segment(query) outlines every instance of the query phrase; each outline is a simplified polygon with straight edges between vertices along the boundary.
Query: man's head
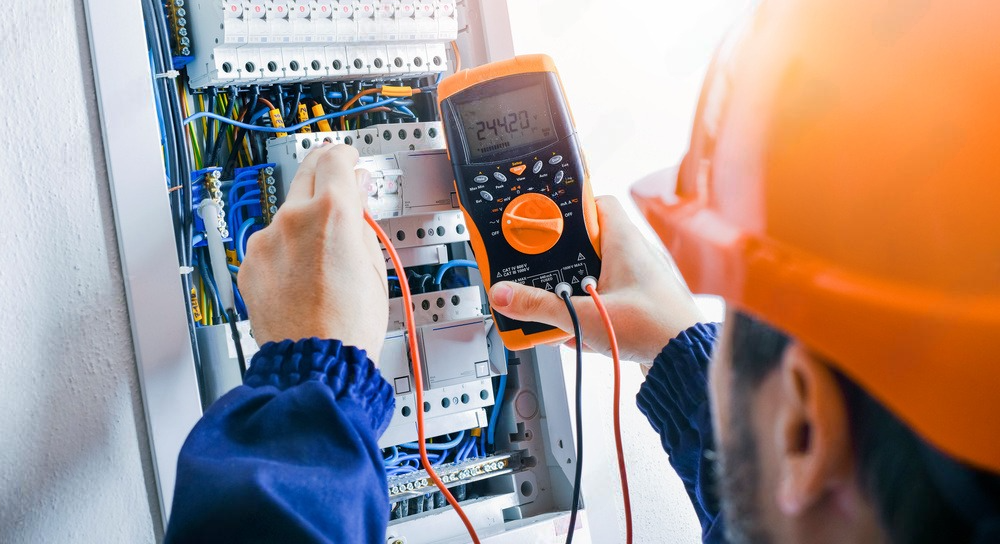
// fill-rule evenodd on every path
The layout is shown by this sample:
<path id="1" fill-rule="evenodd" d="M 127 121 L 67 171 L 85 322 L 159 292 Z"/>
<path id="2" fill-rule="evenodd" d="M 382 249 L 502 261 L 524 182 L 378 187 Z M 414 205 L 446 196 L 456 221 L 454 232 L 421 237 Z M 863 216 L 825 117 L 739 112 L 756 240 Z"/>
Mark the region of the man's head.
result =
<path id="1" fill-rule="evenodd" d="M 640 208 L 671 253 L 693 292 L 715 294 L 759 321 L 732 315 L 713 375 L 729 509 L 739 526 L 757 540 L 768 534 L 776 541 L 822 541 L 824 530 L 842 532 L 826 539 L 859 540 L 880 536 L 897 541 L 957 541 L 967 521 L 1000 514 L 988 477 L 969 467 L 1000 475 L 1000 364 L 1000 213 L 1000 122 L 1000 3 L 974 1 L 766 0 L 723 42 L 708 72 L 697 111 L 689 150 L 669 183 L 651 180 L 632 189 Z M 944 538 L 934 527 L 947 527 Z"/>
<path id="2" fill-rule="evenodd" d="M 970 542 L 975 529 L 965 508 L 960 513 L 938 484 L 942 469 L 933 450 L 872 397 L 827 362 L 780 331 L 744 313 L 731 311 L 711 371 L 712 397 L 719 452 L 719 482 L 724 511 L 733 542 L 779 543 L 784 542 L 883 542 L 910 543 Z M 967 468 L 966 475 L 980 480 L 980 489 L 996 482 L 992 477 Z"/>

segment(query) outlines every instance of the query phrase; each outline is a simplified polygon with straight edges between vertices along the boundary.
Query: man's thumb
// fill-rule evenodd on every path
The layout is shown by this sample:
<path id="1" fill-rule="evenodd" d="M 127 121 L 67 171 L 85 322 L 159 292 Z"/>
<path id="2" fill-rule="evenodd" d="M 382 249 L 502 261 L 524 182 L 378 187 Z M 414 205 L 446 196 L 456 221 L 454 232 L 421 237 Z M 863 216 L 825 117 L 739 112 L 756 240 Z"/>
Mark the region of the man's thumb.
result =
<path id="1" fill-rule="evenodd" d="M 544 323 L 567 331 L 572 328 L 564 302 L 552 292 L 511 282 L 500 282 L 492 286 L 489 295 L 491 305 L 494 310 L 509 318 L 522 321 Z"/>

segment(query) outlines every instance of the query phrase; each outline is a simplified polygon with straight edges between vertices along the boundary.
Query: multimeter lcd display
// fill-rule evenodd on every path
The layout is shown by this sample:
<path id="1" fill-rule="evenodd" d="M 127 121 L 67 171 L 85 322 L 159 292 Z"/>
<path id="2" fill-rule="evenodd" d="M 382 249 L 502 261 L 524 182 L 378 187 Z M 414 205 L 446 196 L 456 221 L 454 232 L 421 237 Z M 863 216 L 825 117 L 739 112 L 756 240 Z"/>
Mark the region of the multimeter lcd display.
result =
<path id="1" fill-rule="evenodd" d="M 480 161 L 483 157 L 494 155 L 508 149 L 513 149 L 545 142 L 555 142 L 556 136 L 549 109 L 545 86 L 540 83 L 493 96 L 460 104 L 458 108 L 462 121 L 471 161 Z"/>

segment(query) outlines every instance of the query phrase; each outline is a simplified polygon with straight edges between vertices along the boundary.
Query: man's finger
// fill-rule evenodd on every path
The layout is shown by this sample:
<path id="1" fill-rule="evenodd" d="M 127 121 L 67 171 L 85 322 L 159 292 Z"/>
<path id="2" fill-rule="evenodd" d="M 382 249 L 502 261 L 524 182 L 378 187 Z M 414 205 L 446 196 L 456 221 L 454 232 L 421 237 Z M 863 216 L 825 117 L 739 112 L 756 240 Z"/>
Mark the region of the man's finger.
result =
<path id="1" fill-rule="evenodd" d="M 321 149 L 316 163 L 314 197 L 322 198 L 334 197 L 336 202 L 344 206 L 344 210 L 351 209 L 357 209 L 359 200 L 356 195 L 358 191 L 355 167 L 358 162 L 359 155 L 357 150 L 350 146 L 342 145 L 337 145 L 327 149 Z"/>
<path id="2" fill-rule="evenodd" d="M 323 152 L 329 149 L 327 146 L 321 146 L 308 154 L 300 165 L 290 185 L 290 187 L 285 199 L 285 203 L 303 202 L 311 198 L 314 194 L 315 174 L 318 161 Z"/>
<path id="3" fill-rule="evenodd" d="M 572 332 L 573 327 L 564 302 L 556 295 L 549 291 L 526 286 L 511 282 L 499 282 L 492 287 L 489 294 L 490 302 L 493 309 L 509 318 L 522 321 L 543 323 L 557 327 L 568 332 Z"/>

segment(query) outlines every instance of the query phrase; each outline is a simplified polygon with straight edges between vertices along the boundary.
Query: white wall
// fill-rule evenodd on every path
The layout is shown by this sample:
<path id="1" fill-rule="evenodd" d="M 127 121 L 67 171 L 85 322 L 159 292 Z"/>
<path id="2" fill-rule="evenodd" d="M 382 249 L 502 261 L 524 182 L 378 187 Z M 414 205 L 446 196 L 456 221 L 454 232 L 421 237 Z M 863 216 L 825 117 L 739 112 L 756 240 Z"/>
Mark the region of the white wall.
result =
<path id="1" fill-rule="evenodd" d="M 650 172 L 676 164 L 687 148 L 694 112 L 707 65 L 719 39 L 753 0 L 674 0 L 609 2 L 605 0 L 509 0 L 516 53 L 546 53 L 553 57 L 563 80 L 587 157 L 595 193 L 616 195 L 639 222 L 643 221 L 628 196 L 629 185 Z M 622 422 L 637 543 L 663 542 L 700 543 L 700 528 L 690 502 L 659 443 L 659 438 L 635 407 L 634 397 L 643 379 L 636 365 L 624 364 Z M 611 418 L 612 373 L 609 359 L 591 354 L 584 361 L 585 440 L 584 489 L 594 543 L 624 542 L 624 516 L 617 474 Z M 721 320 L 722 308 L 717 301 L 707 300 L 704 307 L 712 320 Z M 567 349 L 564 353 L 568 361 L 572 355 Z"/>
<path id="2" fill-rule="evenodd" d="M 0 219 L 0 466 L 0 542 L 148 542 L 154 540 L 153 480 L 125 303 L 98 118 L 84 15 L 80 0 L 51 0 L 43 2 L 7 2 L 0 25 L 0 201 L 4 213 Z"/>

